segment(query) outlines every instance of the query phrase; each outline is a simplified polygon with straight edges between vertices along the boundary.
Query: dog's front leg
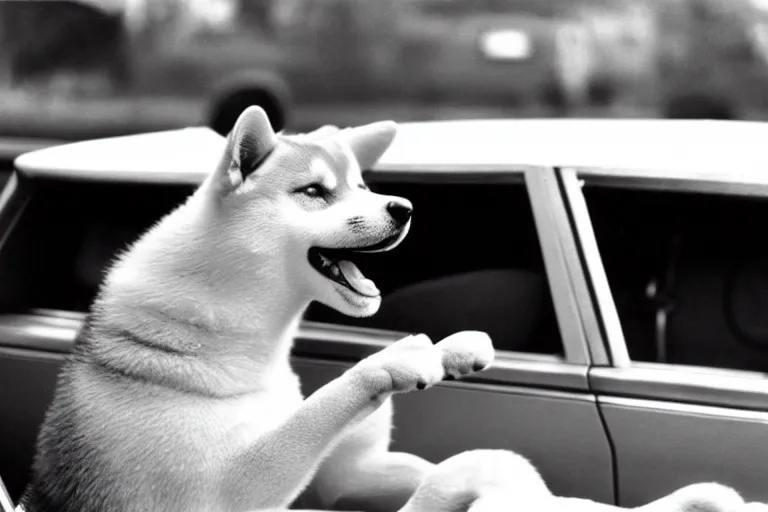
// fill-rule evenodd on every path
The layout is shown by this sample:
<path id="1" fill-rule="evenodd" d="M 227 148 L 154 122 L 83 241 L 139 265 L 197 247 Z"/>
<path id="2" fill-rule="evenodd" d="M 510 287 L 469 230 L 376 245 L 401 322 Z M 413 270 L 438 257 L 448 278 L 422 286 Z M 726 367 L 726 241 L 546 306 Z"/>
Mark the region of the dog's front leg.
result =
<path id="1" fill-rule="evenodd" d="M 377 411 L 349 431 L 323 462 L 301 504 L 331 510 L 343 511 L 356 510 L 368 512 L 394 512 L 401 509 L 424 479 L 434 468 L 433 464 L 413 454 L 389 451 L 392 402 L 388 399 Z"/>
<path id="2" fill-rule="evenodd" d="M 378 410 L 346 433 L 343 439 L 324 461 L 306 496 L 307 502 L 314 506 L 335 510 L 363 510 L 367 512 L 394 512 L 403 507 L 428 474 L 434 470 L 435 465 L 413 454 L 389 451 L 392 417 L 392 401 L 387 399 Z M 484 368 L 493 359 L 493 349 L 489 339 L 481 334 L 459 333 L 443 340 L 433 347 L 440 358 L 444 377 L 459 378 Z"/>
<path id="3" fill-rule="evenodd" d="M 434 468 L 433 464 L 417 456 L 408 453 L 396 452 L 385 452 L 360 461 L 361 465 L 354 467 L 357 471 L 351 474 L 345 491 L 335 502 L 331 509 L 341 511 L 390 512 L 397 512 L 406 504 L 425 477 Z"/>
<path id="4" fill-rule="evenodd" d="M 295 504 L 300 507 L 309 506 L 319 507 L 325 510 L 373 512 L 398 512 L 410 498 L 432 466 L 429 462 L 407 453 L 388 452 L 381 458 L 376 460 L 370 459 L 365 467 L 350 467 L 354 472 L 343 471 L 349 477 L 337 499 L 329 501 L 330 505 L 321 505 L 324 501 L 317 496 L 314 489 Z"/>
<path id="5" fill-rule="evenodd" d="M 322 460 L 337 443 L 348 428 L 366 418 L 394 393 L 428 388 L 450 375 L 455 378 L 485 368 L 493 359 L 493 348 L 487 335 L 477 332 L 456 333 L 434 346 L 427 336 L 409 336 L 368 357 L 312 394 L 288 420 L 259 439 L 245 451 L 232 459 L 220 488 L 224 494 L 222 498 L 236 510 L 251 510 L 259 508 L 285 507 L 293 501 L 314 475 Z"/>

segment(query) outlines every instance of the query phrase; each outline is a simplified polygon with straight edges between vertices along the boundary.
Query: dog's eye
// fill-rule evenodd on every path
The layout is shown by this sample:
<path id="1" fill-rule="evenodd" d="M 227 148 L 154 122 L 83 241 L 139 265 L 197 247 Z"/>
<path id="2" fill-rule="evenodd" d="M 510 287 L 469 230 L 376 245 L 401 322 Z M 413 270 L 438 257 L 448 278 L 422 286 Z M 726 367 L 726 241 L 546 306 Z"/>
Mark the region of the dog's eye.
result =
<path id="1" fill-rule="evenodd" d="M 300 189 L 297 192 L 301 193 L 307 196 L 314 198 L 321 198 L 326 196 L 327 192 L 325 188 L 321 185 L 317 184 L 313 184 Z"/>

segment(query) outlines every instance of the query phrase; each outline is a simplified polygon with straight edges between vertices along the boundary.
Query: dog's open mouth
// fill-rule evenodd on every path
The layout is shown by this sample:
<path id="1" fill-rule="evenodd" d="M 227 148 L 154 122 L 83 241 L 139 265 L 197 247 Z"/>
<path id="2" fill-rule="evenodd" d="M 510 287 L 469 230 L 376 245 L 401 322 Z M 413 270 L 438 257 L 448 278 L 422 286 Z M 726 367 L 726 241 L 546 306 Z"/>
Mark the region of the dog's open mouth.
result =
<path id="1" fill-rule="evenodd" d="M 379 296 L 380 292 L 373 281 L 366 278 L 352 260 L 356 254 L 363 253 L 382 252 L 390 249 L 397 240 L 400 234 L 396 234 L 370 246 L 355 248 L 336 249 L 313 247 L 309 250 L 308 257 L 310 264 L 321 274 L 332 281 L 362 296 L 373 298 Z"/>

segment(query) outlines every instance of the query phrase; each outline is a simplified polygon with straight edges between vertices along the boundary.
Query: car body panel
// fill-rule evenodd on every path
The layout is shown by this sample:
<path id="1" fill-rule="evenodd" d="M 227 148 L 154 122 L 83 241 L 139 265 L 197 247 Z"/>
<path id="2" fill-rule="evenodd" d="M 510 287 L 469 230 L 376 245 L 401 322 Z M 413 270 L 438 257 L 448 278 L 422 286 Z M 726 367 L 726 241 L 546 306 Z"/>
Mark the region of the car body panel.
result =
<path id="1" fill-rule="evenodd" d="M 768 415 L 764 412 L 745 411 L 730 407 L 705 407 L 670 401 L 630 399 L 600 396 L 600 408 L 611 436 L 617 459 L 619 504 L 626 507 L 639 506 L 691 483 L 710 481 L 732 486 L 748 501 L 768 501 L 768 491 L 764 477 L 768 468 Z"/>

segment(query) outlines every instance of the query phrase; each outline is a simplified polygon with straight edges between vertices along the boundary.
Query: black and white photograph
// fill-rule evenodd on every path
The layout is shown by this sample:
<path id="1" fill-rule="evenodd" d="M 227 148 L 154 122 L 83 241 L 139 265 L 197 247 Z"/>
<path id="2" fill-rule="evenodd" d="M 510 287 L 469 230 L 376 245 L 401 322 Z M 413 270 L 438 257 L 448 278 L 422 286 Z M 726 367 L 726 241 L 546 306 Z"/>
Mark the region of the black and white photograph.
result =
<path id="1" fill-rule="evenodd" d="M 0 0 L 0 512 L 699 512 L 768 512 L 768 241 L 768 33 L 768 0 Z"/>

